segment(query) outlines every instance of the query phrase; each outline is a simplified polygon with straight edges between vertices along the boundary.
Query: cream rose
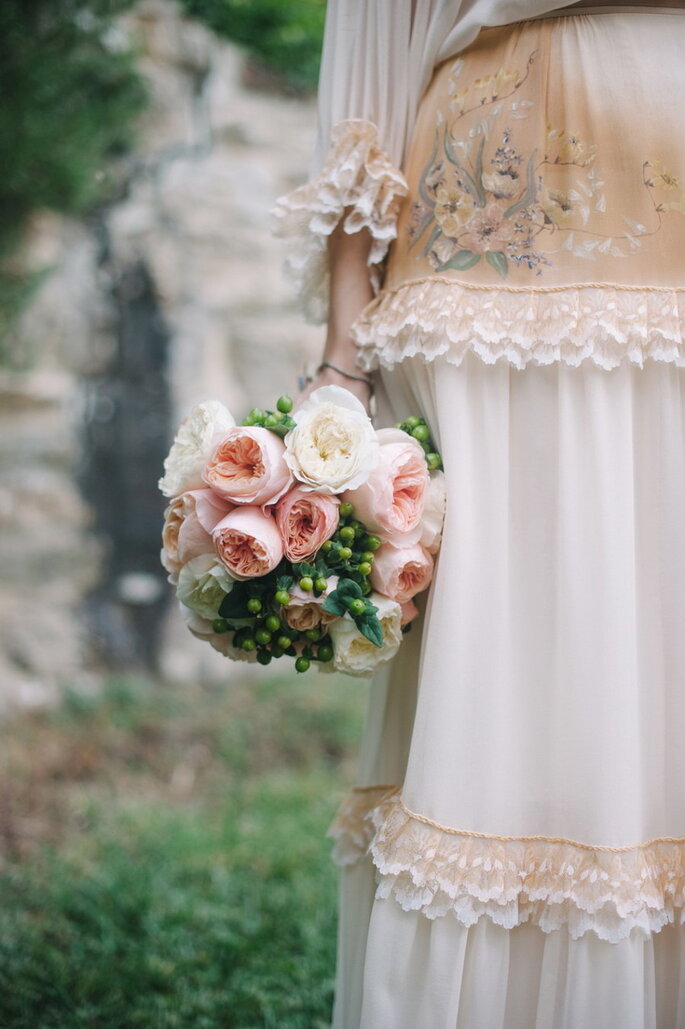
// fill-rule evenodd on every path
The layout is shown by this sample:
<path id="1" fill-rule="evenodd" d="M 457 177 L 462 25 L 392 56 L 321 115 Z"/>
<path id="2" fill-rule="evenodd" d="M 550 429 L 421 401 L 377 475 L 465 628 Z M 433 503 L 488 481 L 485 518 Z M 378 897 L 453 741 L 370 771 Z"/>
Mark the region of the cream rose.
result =
<path id="1" fill-rule="evenodd" d="M 424 508 L 421 526 L 421 536 L 419 542 L 433 556 L 439 551 L 446 506 L 446 489 L 445 476 L 442 471 L 437 471 L 430 474 L 430 482 Z"/>
<path id="2" fill-rule="evenodd" d="M 430 478 L 423 450 L 418 442 L 402 430 L 389 428 L 377 431 L 380 448 L 377 464 L 364 484 L 353 490 L 344 491 L 343 499 L 353 503 L 356 518 L 363 522 L 367 529 L 379 535 L 385 540 L 401 546 L 416 542 L 421 534 L 421 524 Z"/>
<path id="3" fill-rule="evenodd" d="M 284 544 L 285 555 L 291 562 L 298 562 L 312 556 L 320 549 L 321 545 L 334 534 L 339 518 L 339 499 L 335 496 L 319 494 L 307 491 L 298 486 L 287 493 L 277 504 L 274 513 Z"/>
<path id="4" fill-rule="evenodd" d="M 370 420 L 362 404 L 352 393 L 341 387 L 330 385 L 314 390 L 293 416 L 297 426 L 285 436 L 285 459 L 294 475 L 307 491 L 312 490 L 327 494 L 335 494 L 358 487 L 367 480 L 378 459 L 378 440 Z"/>
<path id="5" fill-rule="evenodd" d="M 233 645 L 232 640 L 235 633 L 229 632 L 218 634 L 213 631 L 212 621 L 206 619 L 191 609 L 179 602 L 179 606 L 183 618 L 190 632 L 197 638 L 208 642 L 213 648 L 224 656 L 234 660 L 239 660 L 252 663 L 256 662 L 256 651 L 247 652 Z"/>
<path id="6" fill-rule="evenodd" d="M 214 445 L 203 472 L 203 481 L 224 498 L 236 504 L 247 504 L 255 506 L 274 505 L 293 484 L 293 477 L 284 459 L 284 442 L 275 434 L 265 427 L 237 426 L 215 437 Z"/>
<path id="7" fill-rule="evenodd" d="M 405 547 L 397 547 L 385 542 L 376 553 L 370 577 L 371 582 L 375 590 L 402 605 L 427 588 L 432 578 L 434 565 L 431 555 L 418 543 Z"/>
<path id="8" fill-rule="evenodd" d="M 178 574 L 177 596 L 180 602 L 203 617 L 209 619 L 218 618 L 219 608 L 226 594 L 230 592 L 235 581 L 225 566 L 218 558 L 215 552 L 198 555 L 182 566 Z"/>
<path id="9" fill-rule="evenodd" d="M 283 558 L 283 545 L 279 531 L 274 518 L 259 507 L 242 507 L 233 510 L 214 527 L 213 538 L 217 554 L 234 578 L 242 580 L 262 576 L 275 568 Z"/>
<path id="10" fill-rule="evenodd" d="M 322 606 L 324 600 L 336 587 L 338 580 L 338 576 L 330 576 L 327 581 L 327 589 L 317 597 L 311 592 L 304 591 L 298 586 L 293 586 L 290 591 L 291 600 L 288 605 L 283 608 L 281 613 L 283 618 L 290 627 L 301 631 L 328 626 L 336 619 L 336 615 L 324 610 Z"/>
<path id="11" fill-rule="evenodd" d="M 396 654 L 402 640 L 401 624 L 402 612 L 399 604 L 376 593 L 371 593 L 368 599 L 378 608 L 377 615 L 383 630 L 383 641 L 381 647 L 377 647 L 360 633 L 349 614 L 337 618 L 327 627 L 333 643 L 334 653 L 334 668 L 338 671 L 354 676 L 366 676 L 372 674 L 378 666 L 390 660 Z"/>
<path id="12" fill-rule="evenodd" d="M 165 496 L 170 498 L 191 489 L 204 487 L 202 472 L 211 451 L 216 432 L 228 429 L 235 425 L 235 420 L 226 407 L 217 400 L 208 400 L 194 407 L 186 418 L 182 421 L 168 455 L 164 462 L 164 476 L 158 481 L 158 487 Z"/>
<path id="13" fill-rule="evenodd" d="M 209 489 L 187 491 L 172 499 L 164 512 L 165 519 L 162 534 L 161 562 L 169 574 L 169 581 L 175 584 L 178 580 L 179 571 L 184 564 L 203 553 L 214 553 L 214 545 L 211 533 L 217 522 L 231 510 L 233 505 L 224 500 Z"/>

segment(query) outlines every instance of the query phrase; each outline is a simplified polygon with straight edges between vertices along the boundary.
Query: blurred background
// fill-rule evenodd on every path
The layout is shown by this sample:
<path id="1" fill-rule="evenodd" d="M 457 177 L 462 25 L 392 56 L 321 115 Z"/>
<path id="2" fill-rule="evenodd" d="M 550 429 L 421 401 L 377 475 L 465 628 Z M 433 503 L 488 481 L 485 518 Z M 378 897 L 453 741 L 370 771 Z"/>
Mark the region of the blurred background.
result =
<path id="1" fill-rule="evenodd" d="M 0 1025 L 3 1029 L 317 1027 L 329 1024 L 335 942 L 335 877 L 324 832 L 352 776 L 366 689 L 360 681 L 230 663 L 186 632 L 158 557 L 164 502 L 156 486 L 179 420 L 200 400 L 218 396 L 239 420 L 253 405 L 272 407 L 279 393 L 297 393 L 297 373 L 319 356 L 323 330 L 305 324 L 282 269 L 287 243 L 273 237 L 270 211 L 276 198 L 307 179 L 314 139 L 316 86 L 325 0 L 2 0 L 0 11 L 0 892 Z"/>

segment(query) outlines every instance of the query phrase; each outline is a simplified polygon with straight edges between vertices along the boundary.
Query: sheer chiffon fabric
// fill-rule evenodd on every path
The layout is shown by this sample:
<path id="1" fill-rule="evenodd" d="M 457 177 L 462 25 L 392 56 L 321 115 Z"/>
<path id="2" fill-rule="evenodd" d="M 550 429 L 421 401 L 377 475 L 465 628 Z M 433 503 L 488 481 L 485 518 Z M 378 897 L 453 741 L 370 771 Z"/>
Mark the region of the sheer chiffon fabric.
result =
<path id="1" fill-rule="evenodd" d="M 685 703 L 685 639 L 682 633 L 685 602 L 685 372 L 670 363 L 648 362 L 642 370 L 626 364 L 608 372 L 593 365 L 515 368 L 504 361 L 490 367 L 470 353 L 459 367 L 412 358 L 381 374 L 392 411 L 423 410 L 439 436 L 449 488 L 447 528 L 425 614 L 404 642 L 403 660 L 374 679 L 355 804 L 332 829 L 342 870 L 339 975 L 335 1028 L 524 1029 L 680 1029 L 685 1023 L 685 928 L 666 891 L 657 909 L 643 904 L 643 914 L 666 918 L 661 928 L 629 923 L 610 905 L 598 908 L 576 939 L 577 918 L 593 888 L 568 868 L 576 918 L 543 931 L 550 904 L 541 905 L 531 920 L 505 928 L 495 920 L 506 908 L 493 867 L 480 880 L 493 886 L 491 907 L 469 925 L 460 910 L 432 911 L 440 884 L 428 867 L 436 847 L 415 849 L 408 863 L 415 892 L 372 853 L 378 830 L 366 815 L 382 808 L 400 784 L 407 806 L 448 827 L 492 834 L 563 836 L 585 843 L 624 845 L 682 831 L 685 812 L 685 751 L 681 743 Z M 454 899 L 471 898 L 467 867 Z M 458 857 L 468 837 L 449 837 Z M 649 876 L 635 881 L 633 899 L 648 885 Z M 685 847 L 679 844 L 681 889 Z"/>
<path id="2" fill-rule="evenodd" d="M 550 4 L 401 2 L 395 26 L 385 1 L 350 5 L 334 0 L 328 22 L 322 91 L 323 137 L 334 141 L 310 182 L 278 202 L 282 229 L 293 237 L 300 291 L 311 315 L 321 318 L 327 307 L 326 238 L 344 216 L 348 231 L 369 228 L 378 293 L 355 325 L 360 367 L 376 370 L 382 426 L 415 411 L 427 417 L 443 456 L 448 493 L 446 524 L 433 584 L 397 659 L 374 678 L 357 787 L 347 796 L 330 831 L 343 874 L 334 1029 L 685 1029 L 685 558 L 685 138 L 684 13 L 644 11 L 519 20 L 549 11 Z M 376 69 L 371 57 L 387 43 L 388 59 Z"/>

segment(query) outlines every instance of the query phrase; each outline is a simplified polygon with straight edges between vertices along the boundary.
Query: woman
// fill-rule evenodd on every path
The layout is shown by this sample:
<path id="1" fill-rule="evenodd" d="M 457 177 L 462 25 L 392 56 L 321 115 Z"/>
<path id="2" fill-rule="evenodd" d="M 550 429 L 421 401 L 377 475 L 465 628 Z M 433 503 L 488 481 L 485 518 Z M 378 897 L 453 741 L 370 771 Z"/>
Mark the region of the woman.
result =
<path id="1" fill-rule="evenodd" d="M 685 554 L 685 81 L 683 5 L 553 5 L 540 0 L 413 1 L 329 2 L 321 79 L 319 144 L 310 182 L 278 202 L 284 233 L 301 236 L 291 261 L 309 316 L 329 319 L 323 366 L 313 386 L 337 381 L 367 401 L 375 381 L 383 421 L 420 410 L 439 441 L 449 490 L 443 544 L 424 619 L 410 634 L 393 669 L 374 679 L 358 786 L 345 801 L 332 830 L 343 872 L 335 1029 L 682 1029 L 685 1023 Z"/>

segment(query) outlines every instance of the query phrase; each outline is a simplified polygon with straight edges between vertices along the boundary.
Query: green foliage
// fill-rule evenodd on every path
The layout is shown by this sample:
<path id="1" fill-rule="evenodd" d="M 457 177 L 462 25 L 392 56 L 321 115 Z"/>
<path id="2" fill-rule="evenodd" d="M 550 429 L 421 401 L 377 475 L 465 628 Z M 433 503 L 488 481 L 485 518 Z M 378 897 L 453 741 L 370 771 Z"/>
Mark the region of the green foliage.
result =
<path id="1" fill-rule="evenodd" d="M 133 68 L 131 54 L 121 50 L 112 28 L 112 18 L 131 5 L 134 0 L 4 0 L 0 5 L 0 35 L 2 50 L 0 66 L 0 333 L 6 329 L 27 298 L 33 284 L 20 267 L 10 264 L 30 212 L 41 207 L 68 213 L 83 212 L 111 191 L 110 159 L 130 146 L 133 120 L 145 102 L 144 85 Z"/>
<path id="2" fill-rule="evenodd" d="M 255 58 L 278 75 L 284 82 L 297 91 L 310 92 L 316 90 L 325 16 L 325 0 L 292 0 L 286 3 L 282 0 L 182 0 L 188 13 L 203 20 L 215 31 L 245 46 Z"/>
<path id="3" fill-rule="evenodd" d="M 17 824 L 0 824 L 0 840 L 18 840 L 17 854 L 5 854 L 0 879 L 0 1024 L 5 1029 L 111 1029 L 324 1029 L 330 1022 L 335 943 L 335 875 L 324 834 L 345 781 L 339 764 L 356 745 L 364 694 L 357 685 L 334 676 L 264 677 L 214 692 L 163 688 L 135 679 L 114 678 L 101 698 L 73 694 L 55 715 L 15 720 L 0 736 L 13 792 L 26 785 Z M 39 826 L 58 810 L 63 816 L 50 848 L 21 841 L 22 826 Z M 203 758 L 195 783 L 179 795 L 180 773 L 194 754 Z"/>

